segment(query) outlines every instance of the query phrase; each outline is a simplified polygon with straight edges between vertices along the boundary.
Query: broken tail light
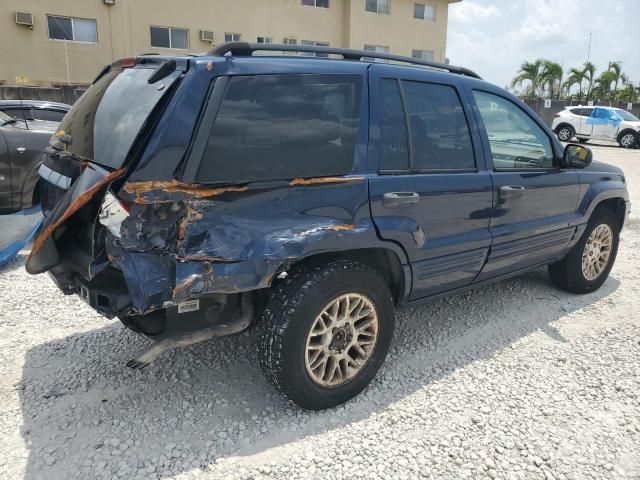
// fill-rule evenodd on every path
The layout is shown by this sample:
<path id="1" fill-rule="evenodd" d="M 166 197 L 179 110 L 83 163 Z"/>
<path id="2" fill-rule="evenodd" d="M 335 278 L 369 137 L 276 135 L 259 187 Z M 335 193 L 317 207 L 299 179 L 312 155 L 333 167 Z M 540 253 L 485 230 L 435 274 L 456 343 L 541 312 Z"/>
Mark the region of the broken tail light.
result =
<path id="1" fill-rule="evenodd" d="M 126 204 L 115 196 L 111 191 L 107 191 L 102 203 L 98 216 L 99 222 L 108 229 L 115 237 L 120 238 L 120 227 L 123 221 L 130 215 L 130 211 Z"/>

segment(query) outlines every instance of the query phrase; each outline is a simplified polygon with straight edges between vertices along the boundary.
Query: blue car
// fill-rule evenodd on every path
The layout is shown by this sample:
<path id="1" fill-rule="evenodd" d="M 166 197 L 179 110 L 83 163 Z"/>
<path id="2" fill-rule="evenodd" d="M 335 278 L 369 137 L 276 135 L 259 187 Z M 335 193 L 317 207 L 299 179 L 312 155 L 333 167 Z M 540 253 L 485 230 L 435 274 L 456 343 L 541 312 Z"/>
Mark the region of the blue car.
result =
<path id="1" fill-rule="evenodd" d="M 573 143 L 563 147 L 552 131 L 523 102 L 464 68 L 381 53 L 308 46 L 233 43 L 222 44 L 203 56 L 183 57 L 144 56 L 122 60 L 106 67 L 64 119 L 47 150 L 40 170 L 44 219 L 25 268 L 33 275 L 47 271 L 64 294 L 78 295 L 106 317 L 117 317 L 129 328 L 153 340 L 151 347 L 129 362 L 130 367 L 143 368 L 166 350 L 257 327 L 259 360 L 268 380 L 287 398 L 303 408 L 323 410 L 355 397 L 373 378 L 387 355 L 394 328 L 394 308 L 473 288 L 547 265 L 552 280 L 559 288 L 576 293 L 590 293 L 603 285 L 615 261 L 620 234 L 630 209 L 625 177 L 621 169 L 593 161 L 590 149 Z M 259 50 L 272 51 L 271 55 L 252 55 Z M 308 56 L 281 55 L 294 50 Z"/>

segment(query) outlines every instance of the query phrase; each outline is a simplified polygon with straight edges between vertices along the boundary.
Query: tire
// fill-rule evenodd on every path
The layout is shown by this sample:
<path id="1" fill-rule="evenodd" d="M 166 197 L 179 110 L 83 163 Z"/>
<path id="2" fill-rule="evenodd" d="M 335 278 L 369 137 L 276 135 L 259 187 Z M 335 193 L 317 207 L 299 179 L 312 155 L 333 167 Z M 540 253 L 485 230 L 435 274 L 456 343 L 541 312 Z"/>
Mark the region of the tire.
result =
<path id="1" fill-rule="evenodd" d="M 620 135 L 618 139 L 619 145 L 623 148 L 628 148 L 626 149 L 634 148 L 638 145 L 639 141 L 638 134 L 631 131 L 627 131 Z"/>
<path id="2" fill-rule="evenodd" d="M 273 287 L 261 318 L 258 349 L 261 367 L 268 381 L 288 400 L 305 409 L 318 410 L 334 407 L 354 397 L 370 383 L 384 361 L 392 339 L 395 319 L 393 303 L 389 289 L 384 279 L 372 268 L 351 260 L 340 259 L 323 263 L 311 263 L 292 269 L 284 279 L 280 279 Z M 329 328 L 323 329 L 332 333 L 311 335 L 317 331 L 321 313 L 347 294 L 352 295 L 349 300 L 359 306 L 353 296 L 362 296 L 362 306 L 367 298 L 374 310 L 362 308 L 358 313 L 369 312 L 363 320 L 358 320 L 354 323 L 359 328 L 371 319 L 373 314 L 377 315 L 377 326 L 376 337 L 370 346 L 363 345 L 360 349 L 368 349 L 365 361 L 351 367 L 346 362 L 346 374 L 334 375 L 337 385 L 321 385 L 319 379 L 321 374 L 329 373 L 331 360 L 325 352 L 332 352 L 338 355 L 357 353 L 351 347 L 343 348 L 342 354 L 335 350 L 334 341 L 357 342 L 372 336 L 371 332 L 345 338 L 339 328 L 332 328 L 327 316 L 322 315 L 322 322 L 329 322 Z M 318 358 L 325 354 L 324 369 L 309 370 L 314 365 L 310 358 L 316 353 L 309 344 L 325 338 L 331 342 L 328 347 L 313 347 L 324 352 L 317 353 Z"/>
<path id="3" fill-rule="evenodd" d="M 556 134 L 559 140 L 563 142 L 568 142 L 575 136 L 575 132 L 573 128 L 569 125 L 563 124 L 556 129 Z"/>
<path id="4" fill-rule="evenodd" d="M 593 213 L 584 233 L 578 242 L 570 251 L 565 258 L 558 262 L 551 264 L 548 268 L 550 276 L 555 285 L 562 289 L 573 293 L 584 294 L 597 290 L 606 280 L 616 259 L 619 241 L 619 227 L 616 215 L 608 208 L 603 206 L 597 208 Z M 594 271 L 586 271 L 583 267 L 583 254 L 588 247 L 590 238 L 598 228 L 606 230 L 608 228 L 611 235 L 611 243 L 607 260 L 594 278 Z"/>

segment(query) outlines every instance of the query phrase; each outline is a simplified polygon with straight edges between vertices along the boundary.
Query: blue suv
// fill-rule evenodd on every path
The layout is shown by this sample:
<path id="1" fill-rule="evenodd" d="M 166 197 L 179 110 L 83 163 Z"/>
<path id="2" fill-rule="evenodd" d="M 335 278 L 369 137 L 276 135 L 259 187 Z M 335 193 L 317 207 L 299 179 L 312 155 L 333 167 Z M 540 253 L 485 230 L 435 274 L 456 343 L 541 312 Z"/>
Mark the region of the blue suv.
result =
<path id="1" fill-rule="evenodd" d="M 45 220 L 28 260 L 27 270 L 34 274 L 48 271 L 63 293 L 79 295 L 103 316 L 118 317 L 129 328 L 153 340 L 152 346 L 128 363 L 133 368 L 142 368 L 166 350 L 257 327 L 260 363 L 269 381 L 287 398 L 306 409 L 333 407 L 355 396 L 372 380 L 388 352 L 394 327 L 394 306 L 413 304 L 499 280 L 548 264 L 551 280 L 562 289 L 579 294 L 601 287 L 615 262 L 620 233 L 630 208 L 623 171 L 591 160 L 591 153 L 585 146 L 569 144 L 564 149 L 552 131 L 524 103 L 465 68 L 379 53 L 308 46 L 232 43 L 222 44 L 203 56 L 181 57 L 144 56 L 122 60 L 106 67 L 65 118 L 47 150 L 40 172 Z M 273 51 L 272 55 L 252 55 L 259 50 Z M 372 57 L 397 63 L 371 62 Z M 305 52 L 305 57 L 280 53 Z"/>

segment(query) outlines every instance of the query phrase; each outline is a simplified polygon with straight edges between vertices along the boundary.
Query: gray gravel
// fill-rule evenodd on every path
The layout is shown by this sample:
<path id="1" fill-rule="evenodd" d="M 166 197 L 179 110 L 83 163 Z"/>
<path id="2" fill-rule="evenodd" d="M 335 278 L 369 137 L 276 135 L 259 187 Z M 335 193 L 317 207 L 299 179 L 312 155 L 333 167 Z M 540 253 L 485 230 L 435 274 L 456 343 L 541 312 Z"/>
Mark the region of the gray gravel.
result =
<path id="1" fill-rule="evenodd" d="M 398 313 L 398 327 L 389 357 L 371 386 L 353 401 L 334 410 L 316 413 L 300 411 L 287 403 L 264 381 L 255 355 L 255 332 L 171 352 L 142 372 L 128 370 L 124 364 L 147 343 L 117 323 L 100 317 L 75 297 L 63 297 L 47 276 L 30 277 L 24 270 L 24 254 L 0 271 L 0 478 L 51 479 L 87 478 L 276 479 L 439 478 L 579 479 L 640 478 L 640 223 L 635 214 L 626 230 L 613 274 L 600 291 L 584 296 L 569 295 L 552 287 L 544 270 Z M 640 205 L 640 152 L 595 146 L 596 157 L 619 164 L 627 171 L 636 207 Z"/>

